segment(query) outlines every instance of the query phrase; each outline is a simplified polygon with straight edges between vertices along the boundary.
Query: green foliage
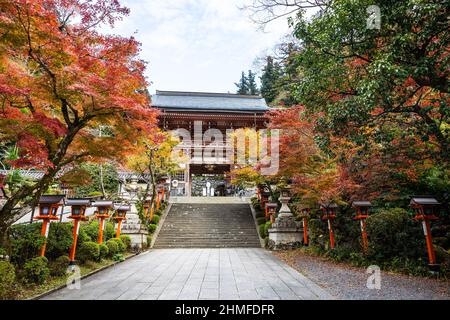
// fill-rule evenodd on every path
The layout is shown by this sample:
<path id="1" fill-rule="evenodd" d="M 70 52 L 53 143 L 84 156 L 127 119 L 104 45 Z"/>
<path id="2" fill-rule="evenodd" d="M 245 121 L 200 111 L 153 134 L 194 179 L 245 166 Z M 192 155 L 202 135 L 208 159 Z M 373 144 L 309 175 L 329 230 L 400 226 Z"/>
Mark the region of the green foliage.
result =
<path id="1" fill-rule="evenodd" d="M 46 257 L 35 257 L 25 263 L 23 269 L 23 277 L 25 282 L 29 284 L 42 284 L 46 281 L 50 274 L 50 271 L 48 267 L 48 261 Z"/>
<path id="2" fill-rule="evenodd" d="M 100 255 L 100 251 L 99 244 L 95 242 L 85 242 L 80 245 L 80 247 L 76 253 L 76 259 L 80 261 L 82 263 L 84 263 L 88 261 L 98 261 Z"/>
<path id="3" fill-rule="evenodd" d="M 265 217 L 260 217 L 256 219 L 258 225 L 261 225 L 266 223 Z"/>
<path id="4" fill-rule="evenodd" d="M 80 233 L 82 232 L 89 237 L 90 241 L 94 241 L 92 242 L 98 241 L 99 226 L 99 222 L 97 220 L 93 220 L 80 226 Z"/>
<path id="5" fill-rule="evenodd" d="M 112 239 L 111 239 L 106 242 L 106 246 L 108 247 L 108 256 L 112 257 L 119 252 L 119 246 L 117 242 Z"/>
<path id="6" fill-rule="evenodd" d="M 14 289 L 14 285 L 16 277 L 14 266 L 8 261 L 4 261 L 0 260 L 0 300 L 8 299 L 11 298 Z"/>
<path id="7" fill-rule="evenodd" d="M 116 261 L 120 262 L 125 261 L 125 256 L 124 258 L 123 254 L 118 253 L 120 254 L 116 254 L 111 258 L 115 261 Z"/>
<path id="8" fill-rule="evenodd" d="M 99 260 L 105 259 L 109 254 L 109 248 L 107 244 L 103 243 L 99 245 Z"/>
<path id="9" fill-rule="evenodd" d="M 91 179 L 91 183 L 76 187 L 75 190 L 76 195 L 80 197 L 85 197 L 90 196 L 94 193 L 101 195 L 101 193 L 100 166 L 97 164 L 87 163 L 83 163 L 80 169 L 85 171 L 89 174 Z M 103 164 L 103 180 L 106 194 L 111 194 L 116 192 L 118 188 L 119 182 L 118 174 L 115 166 L 108 164 Z"/>
<path id="10" fill-rule="evenodd" d="M 105 228 L 103 235 L 104 239 L 102 240 L 108 240 L 115 237 L 116 234 L 114 226 L 114 223 L 110 222 L 104 222 L 106 223 Z"/>
<path id="11" fill-rule="evenodd" d="M 151 244 L 152 240 L 152 235 L 147 235 L 147 239 L 145 240 L 147 240 L 146 244 L 147 248 L 149 248 Z"/>
<path id="12" fill-rule="evenodd" d="M 267 103 L 270 104 L 273 102 L 279 93 L 279 87 L 278 82 L 281 76 L 281 72 L 279 64 L 275 62 L 271 56 L 268 55 L 266 65 L 263 69 L 263 72 L 261 78 L 261 95 L 265 98 Z"/>
<path id="13" fill-rule="evenodd" d="M 39 250 L 45 241 L 45 237 L 41 236 L 42 223 L 35 223 L 31 224 L 24 224 L 12 226 L 10 230 L 11 255 L 10 259 L 12 263 L 20 267 L 24 265 L 26 261 L 36 256 Z"/>
<path id="14" fill-rule="evenodd" d="M 126 235 L 122 235 L 121 234 L 120 239 L 125 245 L 127 251 L 131 249 L 131 240 L 130 236 Z"/>
<path id="15" fill-rule="evenodd" d="M 121 239 L 113 238 L 107 241 L 110 242 L 114 242 L 116 243 L 118 248 L 117 247 L 117 252 L 120 253 L 124 253 L 126 250 L 126 246 L 122 240 Z"/>
<path id="16" fill-rule="evenodd" d="M 265 238 L 266 237 L 265 232 L 265 224 L 261 224 L 260 226 L 259 224 L 259 234 L 261 238 Z"/>
<path id="17" fill-rule="evenodd" d="M 69 257 L 65 255 L 62 255 L 49 263 L 50 274 L 53 276 L 61 276 L 65 274 L 69 265 L 70 261 Z"/>
<path id="18" fill-rule="evenodd" d="M 151 222 L 156 225 L 158 224 L 160 220 L 160 216 L 156 215 L 155 214 L 152 218 L 152 221 Z"/>
<path id="19" fill-rule="evenodd" d="M 157 229 L 157 225 L 155 224 L 150 224 L 149 223 L 148 228 L 149 233 L 153 234 L 156 230 Z"/>
<path id="20" fill-rule="evenodd" d="M 46 257 L 51 260 L 56 258 L 67 254 L 73 243 L 73 225 L 70 223 L 51 223 L 48 237 L 46 247 Z"/>
<path id="21" fill-rule="evenodd" d="M 404 259 L 415 260 L 426 257 L 426 249 L 423 234 L 420 223 L 411 219 L 406 210 L 399 208 L 394 208 L 390 209 L 384 209 L 370 216 L 367 220 L 367 230 L 369 242 L 369 257 L 375 261 L 384 261 L 395 258 L 400 259 Z"/>

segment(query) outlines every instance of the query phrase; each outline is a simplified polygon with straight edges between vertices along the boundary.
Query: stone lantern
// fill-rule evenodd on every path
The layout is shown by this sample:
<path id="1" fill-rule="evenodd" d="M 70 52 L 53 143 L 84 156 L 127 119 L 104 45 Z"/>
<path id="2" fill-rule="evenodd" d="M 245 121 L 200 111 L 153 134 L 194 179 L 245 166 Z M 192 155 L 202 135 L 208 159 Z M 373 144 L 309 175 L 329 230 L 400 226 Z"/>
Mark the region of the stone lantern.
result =
<path id="1" fill-rule="evenodd" d="M 363 250 L 364 254 L 368 254 L 368 240 L 366 228 L 366 219 L 368 218 L 369 214 L 369 209 L 372 205 L 370 201 L 355 201 L 352 203 L 352 207 L 355 208 L 356 212 L 356 217 L 355 215 L 354 220 L 359 220 L 361 229 Z"/>
<path id="2" fill-rule="evenodd" d="M 415 211 L 415 220 L 422 222 L 424 235 L 425 235 L 428 254 L 429 260 L 429 264 L 430 268 L 435 269 L 440 269 L 436 262 L 435 252 L 433 247 L 431 231 L 430 225 L 430 221 L 438 219 L 437 215 L 437 211 L 440 205 L 440 204 L 434 197 L 430 196 L 416 196 L 411 199 L 410 203 L 410 207 Z"/>
<path id="3" fill-rule="evenodd" d="M 281 191 L 281 195 L 279 199 L 281 203 L 281 207 L 278 215 L 271 227 L 268 231 L 269 233 L 269 243 L 268 245 L 270 249 L 278 250 L 281 249 L 292 249 L 296 248 L 300 246 L 302 237 L 301 228 L 294 218 L 288 206 L 288 203 L 290 199 L 290 188 L 283 188 Z"/>
<path id="4" fill-rule="evenodd" d="M 42 195 L 39 200 L 39 215 L 33 218 L 36 220 L 42 220 L 42 224 L 41 235 L 47 239 L 49 232 L 49 225 L 51 221 L 59 220 L 60 219 L 57 215 L 58 209 L 63 206 L 63 202 L 66 195 Z M 46 239 L 41 248 L 40 252 L 40 256 L 44 256 L 46 248 Z"/>

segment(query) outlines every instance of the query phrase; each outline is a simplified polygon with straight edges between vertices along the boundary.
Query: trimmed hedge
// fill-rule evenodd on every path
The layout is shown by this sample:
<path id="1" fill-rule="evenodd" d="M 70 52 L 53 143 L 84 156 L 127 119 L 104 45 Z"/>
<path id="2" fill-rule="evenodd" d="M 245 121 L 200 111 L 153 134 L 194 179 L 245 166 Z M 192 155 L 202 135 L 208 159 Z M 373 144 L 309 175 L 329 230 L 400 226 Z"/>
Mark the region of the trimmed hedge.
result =
<path id="1" fill-rule="evenodd" d="M 78 260 L 82 263 L 84 263 L 88 261 L 96 261 L 99 259 L 100 253 L 99 244 L 95 242 L 84 242 L 77 251 L 76 256 L 77 260 Z"/>
<path id="2" fill-rule="evenodd" d="M 119 246 L 117 242 L 113 241 L 113 239 L 111 239 L 106 242 L 106 246 L 108 247 L 108 255 L 109 257 L 113 257 L 114 255 L 118 253 L 119 250 Z"/>
<path id="3" fill-rule="evenodd" d="M 49 264 L 50 274 L 53 276 L 60 276 L 65 275 L 70 262 L 70 260 L 68 256 L 63 255 L 59 257 L 54 261 L 51 261 Z"/>
<path id="4" fill-rule="evenodd" d="M 109 254 L 109 247 L 104 243 L 103 243 L 99 245 L 99 260 L 101 260 L 107 258 Z"/>
<path id="5" fill-rule="evenodd" d="M 14 289 L 14 285 L 16 277 L 14 266 L 8 261 L 4 261 L 0 260 L 0 300 L 8 299 L 12 296 Z"/>
<path id="6" fill-rule="evenodd" d="M 160 220 L 160 216 L 158 215 L 154 215 L 151 222 L 156 225 L 158 224 Z"/>
<path id="7" fill-rule="evenodd" d="M 45 241 L 45 237 L 41 236 L 42 223 L 34 223 L 32 224 L 25 224 L 15 225 L 11 227 L 10 232 L 11 258 L 10 259 L 11 263 L 12 263 L 20 268 L 29 260 L 37 255 L 39 250 Z"/>
<path id="8" fill-rule="evenodd" d="M 73 225 L 70 223 L 51 223 L 50 226 L 49 235 L 47 240 L 46 249 L 45 255 L 51 260 L 61 256 L 67 255 L 67 254 L 73 243 Z"/>
<path id="9" fill-rule="evenodd" d="M 126 250 L 130 250 L 131 248 L 131 240 L 130 236 L 126 235 L 122 235 L 121 234 L 120 239 L 125 244 Z"/>
<path id="10" fill-rule="evenodd" d="M 24 263 L 23 272 L 23 276 L 26 283 L 42 284 L 46 281 L 50 274 L 50 271 L 48 267 L 48 259 L 45 257 L 36 257 Z"/>
<path id="11" fill-rule="evenodd" d="M 109 242 L 113 242 L 117 243 L 118 249 L 117 253 L 124 253 L 126 250 L 126 246 L 121 239 L 113 238 L 107 241 Z"/>
<path id="12" fill-rule="evenodd" d="M 153 234 L 156 230 L 157 229 L 157 225 L 155 224 L 150 224 L 149 223 L 148 228 L 149 233 Z"/>

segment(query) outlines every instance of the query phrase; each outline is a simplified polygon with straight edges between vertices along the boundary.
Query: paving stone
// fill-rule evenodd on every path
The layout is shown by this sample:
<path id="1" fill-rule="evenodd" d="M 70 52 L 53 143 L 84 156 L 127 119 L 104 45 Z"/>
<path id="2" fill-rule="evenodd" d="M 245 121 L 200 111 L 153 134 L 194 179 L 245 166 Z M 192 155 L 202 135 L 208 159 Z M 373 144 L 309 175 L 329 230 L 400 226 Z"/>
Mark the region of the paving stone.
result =
<path id="1" fill-rule="evenodd" d="M 113 268 L 108 269 L 82 280 L 80 290 L 61 289 L 43 298 L 49 300 L 117 299 L 162 300 L 181 299 L 185 300 L 206 299 L 221 299 L 228 300 L 243 299 L 247 300 L 268 299 L 317 299 L 321 298 L 330 299 L 330 295 L 316 284 L 275 257 L 268 251 L 258 248 L 236 248 L 214 249 L 163 249 L 153 250 L 126 261 Z"/>

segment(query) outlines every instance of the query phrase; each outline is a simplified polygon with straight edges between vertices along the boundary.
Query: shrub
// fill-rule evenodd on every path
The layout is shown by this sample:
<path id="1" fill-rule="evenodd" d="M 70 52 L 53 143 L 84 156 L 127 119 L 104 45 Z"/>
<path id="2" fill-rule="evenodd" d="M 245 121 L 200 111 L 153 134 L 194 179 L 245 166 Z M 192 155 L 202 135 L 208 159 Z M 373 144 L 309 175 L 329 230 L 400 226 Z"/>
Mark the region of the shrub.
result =
<path id="1" fill-rule="evenodd" d="M 266 223 L 265 217 L 261 217 L 256 219 L 258 225 L 261 225 Z"/>
<path id="2" fill-rule="evenodd" d="M 270 221 L 267 221 L 264 226 L 264 233 L 266 238 L 269 234 L 268 233 L 269 228 L 270 230 L 271 225 L 272 225 Z"/>
<path id="3" fill-rule="evenodd" d="M 12 293 L 14 288 L 15 278 L 16 278 L 14 266 L 8 261 L 0 261 L 0 300 L 8 299 L 11 298 Z"/>
<path id="4" fill-rule="evenodd" d="M 131 248 L 131 240 L 130 236 L 126 235 L 121 235 L 120 238 L 125 245 L 126 249 L 126 250 L 130 250 Z"/>
<path id="5" fill-rule="evenodd" d="M 107 241 L 106 244 L 108 248 L 108 256 L 113 257 L 117 252 L 118 254 L 119 248 L 118 243 L 113 240 L 115 239 L 111 239 Z"/>
<path id="6" fill-rule="evenodd" d="M 51 223 L 48 237 L 46 247 L 46 256 L 51 260 L 56 258 L 67 254 L 72 245 L 73 241 L 73 228 L 72 224 L 66 223 Z"/>
<path id="7" fill-rule="evenodd" d="M 61 276 L 65 274 L 69 265 L 70 261 L 69 257 L 64 255 L 60 256 L 56 260 L 49 263 L 50 274 L 53 276 Z"/>
<path id="8" fill-rule="evenodd" d="M 124 256 L 123 255 L 123 254 L 118 253 L 120 254 L 116 254 L 111 258 L 115 261 L 117 261 L 121 262 L 125 260 Z"/>
<path id="9" fill-rule="evenodd" d="M 43 284 L 47 279 L 50 274 L 50 271 L 48 267 L 48 261 L 46 257 L 35 257 L 28 261 L 24 264 L 23 273 L 24 279 L 26 283 L 30 283 Z"/>
<path id="10" fill-rule="evenodd" d="M 78 249 L 76 254 L 77 258 L 81 263 L 85 263 L 87 261 L 97 261 L 99 258 L 100 253 L 99 244 L 95 242 L 85 242 L 81 244 L 79 249 Z"/>
<path id="11" fill-rule="evenodd" d="M 94 242 L 98 241 L 99 222 L 95 220 L 86 224 L 82 224 L 80 227 L 80 233 L 83 232 L 90 238 L 90 241 Z"/>
<path id="12" fill-rule="evenodd" d="M 110 239 L 115 237 L 116 233 L 115 231 L 114 224 L 111 222 L 105 222 L 106 224 L 105 229 L 103 235 L 103 240 L 106 241 Z"/>
<path id="13" fill-rule="evenodd" d="M 391 209 L 384 209 L 370 216 L 367 220 L 367 230 L 369 242 L 369 257 L 376 261 L 382 261 L 391 259 L 395 257 L 402 259 L 411 259 L 426 258 L 425 242 L 420 224 L 409 217 L 407 211 L 401 208 L 393 208 Z"/>
<path id="14" fill-rule="evenodd" d="M 149 233 L 153 234 L 156 230 L 157 229 L 157 225 L 155 224 L 150 224 L 149 223 L 148 228 Z"/>
<path id="15" fill-rule="evenodd" d="M 109 253 L 109 247 L 104 243 L 103 243 L 99 245 L 99 260 L 103 259 L 107 257 L 108 257 Z"/>
<path id="16" fill-rule="evenodd" d="M 147 239 L 145 240 L 147 240 L 146 245 L 147 248 L 149 248 L 151 244 L 153 236 L 152 238 L 152 235 L 147 235 Z"/>
<path id="17" fill-rule="evenodd" d="M 113 242 L 116 242 L 118 247 L 118 251 L 116 252 L 120 253 L 124 253 L 126 250 L 126 246 L 121 239 L 114 238 L 107 241 Z"/>
<path id="18" fill-rule="evenodd" d="M 156 225 L 158 224 L 160 220 L 160 216 L 156 215 L 154 215 L 152 221 L 152 223 Z"/>
<path id="19" fill-rule="evenodd" d="M 88 234 L 85 229 L 84 229 L 80 227 L 77 239 L 77 248 L 79 248 L 80 247 L 82 243 L 87 242 L 91 242 L 93 241 Z"/>
<path id="20" fill-rule="evenodd" d="M 265 213 L 261 212 L 262 211 L 257 211 L 255 215 L 256 219 L 263 218 L 265 218 Z"/>
<path id="21" fill-rule="evenodd" d="M 260 226 L 259 224 L 259 233 L 261 238 L 263 238 L 267 237 L 267 236 L 265 232 L 265 224 L 261 224 Z"/>
<path id="22" fill-rule="evenodd" d="M 42 223 L 35 223 L 31 224 L 26 224 L 16 225 L 10 228 L 10 233 L 11 255 L 10 259 L 12 263 L 20 267 L 21 268 L 27 261 L 31 259 L 37 255 L 38 251 L 45 242 L 45 238 L 41 234 Z"/>

